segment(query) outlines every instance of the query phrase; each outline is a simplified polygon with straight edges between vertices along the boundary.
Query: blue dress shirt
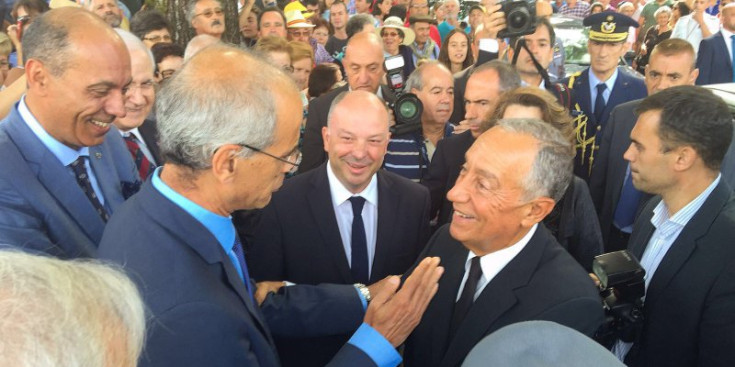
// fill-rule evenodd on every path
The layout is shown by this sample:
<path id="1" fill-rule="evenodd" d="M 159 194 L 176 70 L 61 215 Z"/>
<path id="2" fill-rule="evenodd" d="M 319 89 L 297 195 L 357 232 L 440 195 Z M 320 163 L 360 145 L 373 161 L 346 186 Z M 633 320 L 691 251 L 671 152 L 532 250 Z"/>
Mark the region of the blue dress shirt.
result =
<path id="1" fill-rule="evenodd" d="M 600 83 L 602 83 L 594 74 L 590 68 L 588 71 L 589 78 L 590 101 L 592 101 L 592 107 L 594 110 L 594 101 L 596 101 L 597 95 L 597 90 L 596 86 Z M 603 93 L 603 97 L 606 104 L 608 103 L 610 96 L 618 76 L 619 70 L 616 68 L 613 74 L 608 80 L 604 82 L 607 87 Z M 596 111 L 592 111 L 593 113 Z"/>

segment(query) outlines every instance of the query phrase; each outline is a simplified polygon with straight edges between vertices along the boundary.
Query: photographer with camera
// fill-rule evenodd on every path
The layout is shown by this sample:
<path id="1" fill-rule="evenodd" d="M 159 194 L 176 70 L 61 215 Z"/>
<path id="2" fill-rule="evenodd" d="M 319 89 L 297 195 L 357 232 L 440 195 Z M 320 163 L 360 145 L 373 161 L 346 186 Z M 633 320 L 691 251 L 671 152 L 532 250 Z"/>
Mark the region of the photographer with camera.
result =
<path id="1" fill-rule="evenodd" d="M 409 76 L 404 89 L 415 94 L 423 107 L 421 112 L 420 121 L 412 131 L 392 135 L 388 147 L 384 162 L 384 168 L 417 182 L 423 178 L 439 141 L 452 134 L 453 126 L 448 120 L 453 110 L 454 87 L 451 72 L 442 64 L 437 61 L 426 61 Z M 397 118 L 397 125 L 401 124 L 400 118 Z"/>
<path id="2" fill-rule="evenodd" d="M 639 190 L 658 196 L 647 203 L 635 223 L 628 247 L 629 251 L 639 259 L 646 272 L 642 330 L 632 343 L 618 342 L 612 350 L 630 366 L 735 366 L 735 248 L 732 244 L 735 237 L 735 202 L 732 191 L 720 173 L 723 158 L 732 140 L 733 127 L 731 115 L 725 102 L 708 90 L 693 86 L 675 86 L 645 98 L 637 109 L 638 120 L 630 135 L 632 143 L 623 157 L 629 162 L 633 185 Z"/>

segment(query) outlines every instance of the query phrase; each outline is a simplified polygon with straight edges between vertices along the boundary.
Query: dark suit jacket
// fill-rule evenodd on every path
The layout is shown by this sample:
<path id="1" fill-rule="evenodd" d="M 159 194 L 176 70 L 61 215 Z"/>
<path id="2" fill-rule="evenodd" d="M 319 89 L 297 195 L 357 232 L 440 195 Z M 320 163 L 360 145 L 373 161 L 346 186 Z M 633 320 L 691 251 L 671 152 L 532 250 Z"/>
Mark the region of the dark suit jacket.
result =
<path id="1" fill-rule="evenodd" d="M 450 237 L 449 226 L 442 227 L 430 240 L 420 258 L 428 256 L 439 256 L 445 271 L 439 282 L 439 290 L 429 305 L 420 323 L 408 339 L 404 353 L 405 367 L 459 366 L 469 352 L 483 337 L 509 324 L 531 320 L 549 320 L 573 328 L 589 336 L 593 335 L 603 320 L 603 312 L 598 293 L 587 273 L 567 252 L 562 249 L 543 225 L 539 225 L 536 232 L 524 249 L 493 278 L 475 301 L 452 340 L 448 339 L 451 317 L 467 259 L 468 251 L 461 243 Z"/>
<path id="2" fill-rule="evenodd" d="M 141 126 L 138 127 L 138 131 L 139 131 L 148 149 L 153 157 L 157 166 L 161 166 L 164 163 L 160 154 L 160 151 L 158 143 L 158 133 L 156 125 L 156 121 L 151 119 L 146 119 Z"/>
<path id="3" fill-rule="evenodd" d="M 341 93 L 349 90 L 349 85 L 345 85 L 321 96 L 309 102 L 307 121 L 303 137 L 302 152 L 302 161 L 300 164 L 298 172 L 303 173 L 317 167 L 327 160 L 327 155 L 324 149 L 324 143 L 322 137 L 322 128 L 327 126 L 328 114 L 333 100 Z M 382 85 L 380 87 L 383 98 L 387 103 L 391 103 L 395 102 L 395 95 L 388 86 Z"/>
<path id="4" fill-rule="evenodd" d="M 454 106 L 452 114 L 449 119 L 449 123 L 458 124 L 463 120 L 465 115 L 464 98 L 464 94 L 468 80 L 470 75 L 476 67 L 490 61 L 498 58 L 498 54 L 480 50 L 477 61 L 471 66 L 466 69 L 454 74 Z"/>
<path id="5" fill-rule="evenodd" d="M 287 180 L 279 191 L 274 194 L 271 202 L 263 211 L 258 229 L 248 257 L 251 265 L 251 275 L 258 280 L 286 280 L 300 284 L 313 284 L 326 283 L 349 284 L 356 283 L 351 274 L 333 207 L 325 163 L 315 169 Z M 389 275 L 403 274 L 415 261 L 429 237 L 428 219 L 429 201 L 427 190 L 420 185 L 385 170 L 379 170 L 378 174 L 378 215 L 376 248 L 371 273 L 371 283 L 378 281 Z M 331 359 L 350 335 L 338 335 L 330 338 L 299 340 L 277 338 L 276 343 L 284 366 L 322 366 Z"/>
<path id="6" fill-rule="evenodd" d="M 59 161 L 36 136 L 21 118 L 16 106 L 7 118 L 0 123 L 0 201 L 0 244 L 8 245 L 25 250 L 45 253 L 62 258 L 95 257 L 105 224 L 80 187 L 70 169 L 62 165 Z M 89 148 L 90 163 L 105 200 L 105 206 L 111 215 L 125 199 L 136 191 L 140 183 L 135 165 L 119 133 L 113 127 L 101 145 Z"/>
<path id="7" fill-rule="evenodd" d="M 604 131 L 611 112 L 616 106 L 625 102 L 646 97 L 647 91 L 642 79 L 631 75 L 620 67 L 618 75 L 603 113 L 602 121 L 597 121 L 592 111 L 594 103 L 590 96 L 588 67 L 581 72 L 573 76 L 574 80 L 570 83 L 571 78 L 565 78 L 563 83 L 573 89 L 573 114 L 586 116 L 586 125 L 581 126 L 578 118 L 575 128 L 581 129 L 577 137 L 577 156 L 575 160 L 575 174 L 588 182 L 590 175 L 590 155 L 597 159 L 597 149 L 593 149 L 593 145 L 589 144 L 585 146 L 584 155 L 580 146 L 585 139 L 595 138 L 595 147 L 601 143 L 601 135 Z"/>
<path id="8" fill-rule="evenodd" d="M 622 250 L 607 247 L 609 237 L 613 228 L 613 220 L 624 182 L 628 163 L 622 156 L 631 144 L 630 134 L 637 120 L 635 110 L 640 104 L 642 100 L 635 100 L 620 105 L 613 110 L 606 128 L 602 135 L 602 141 L 592 170 L 593 174 L 590 180 L 590 192 L 599 217 L 603 240 L 606 246 L 606 251 Z M 732 187 L 735 183 L 735 135 L 722 163 L 722 179 Z M 644 204 L 653 196 L 644 192 L 639 202 L 637 214 L 638 216 Z"/>
<path id="9" fill-rule="evenodd" d="M 599 218 L 602 235 L 607 251 L 622 250 L 607 247 L 609 238 L 613 229 L 613 218 L 620 197 L 626 174 L 628 162 L 622 157 L 631 144 L 630 134 L 637 120 L 634 110 L 641 104 L 641 99 L 620 104 L 613 110 L 601 140 L 600 149 L 597 153 L 592 170 L 592 174 L 589 181 L 590 191 Z M 639 202 L 638 211 L 642 208 L 644 203 L 653 196 L 644 192 Z"/>
<path id="10" fill-rule="evenodd" d="M 140 366 L 278 366 L 279 362 L 270 332 L 292 335 L 322 335 L 349 331 L 358 327 L 365 312 L 353 286 L 293 286 L 282 290 L 283 296 L 270 296 L 262 306 L 262 312 L 254 303 L 231 261 L 213 235 L 202 224 L 158 192 L 149 179 L 138 194 L 125 203 L 107 225 L 99 250 L 100 258 L 111 260 L 124 266 L 140 289 L 151 316 L 148 335 Z M 348 345 L 341 353 L 365 362 L 366 354 Z M 361 365 L 373 366 L 372 362 Z"/>
<path id="11" fill-rule="evenodd" d="M 649 283 L 644 306 L 644 325 L 641 337 L 626 357 L 626 363 L 630 366 L 723 366 L 735 366 L 735 245 L 735 201 L 730 187 L 722 180 L 697 212 L 686 225 L 664 257 Z M 628 247 L 640 260 L 654 231 L 651 220 L 655 206 L 661 201 L 659 197 L 648 202 L 636 224 Z"/>
<path id="12" fill-rule="evenodd" d="M 729 83 L 733 81 L 733 69 L 731 55 L 728 54 L 728 49 L 725 42 L 730 42 L 730 40 L 725 40 L 721 31 L 720 31 L 700 42 L 696 65 L 699 70 L 699 74 L 695 84 L 700 85 L 723 83 Z"/>
<path id="13" fill-rule="evenodd" d="M 465 132 L 442 139 L 438 143 L 433 157 L 428 169 L 428 173 L 422 182 L 429 190 L 431 198 L 431 208 L 430 217 L 433 218 L 438 215 L 437 228 L 449 222 L 453 211 L 451 202 L 446 198 L 446 194 L 455 184 L 462 166 L 465 162 L 465 154 L 475 140 L 470 131 Z"/>

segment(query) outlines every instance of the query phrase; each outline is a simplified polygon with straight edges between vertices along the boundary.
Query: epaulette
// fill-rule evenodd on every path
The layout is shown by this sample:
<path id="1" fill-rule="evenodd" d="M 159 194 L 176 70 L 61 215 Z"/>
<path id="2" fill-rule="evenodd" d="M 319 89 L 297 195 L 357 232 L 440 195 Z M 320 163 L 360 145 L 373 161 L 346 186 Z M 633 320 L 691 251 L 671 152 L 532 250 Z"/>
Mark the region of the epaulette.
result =
<path id="1" fill-rule="evenodd" d="M 576 78 L 582 74 L 582 71 L 579 71 L 573 74 L 569 77 L 569 81 L 567 87 L 571 89 L 573 89 L 573 85 Z"/>

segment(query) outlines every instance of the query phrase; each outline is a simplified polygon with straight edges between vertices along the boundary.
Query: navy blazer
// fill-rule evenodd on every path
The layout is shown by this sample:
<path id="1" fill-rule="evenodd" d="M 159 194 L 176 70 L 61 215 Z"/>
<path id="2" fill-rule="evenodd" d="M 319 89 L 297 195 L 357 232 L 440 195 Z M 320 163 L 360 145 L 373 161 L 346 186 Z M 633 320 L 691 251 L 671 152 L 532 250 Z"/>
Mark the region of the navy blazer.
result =
<path id="1" fill-rule="evenodd" d="M 704 39 L 700 43 L 696 65 L 699 70 L 699 74 L 696 81 L 696 85 L 703 85 L 721 83 L 729 83 L 733 82 L 733 75 L 732 56 L 728 54 L 728 49 L 725 42 L 732 42 L 729 40 L 725 40 L 721 31 L 720 31 L 709 37 Z"/>
<path id="2" fill-rule="evenodd" d="M 252 278 L 259 280 L 286 280 L 300 284 L 316 284 L 325 283 L 348 284 L 356 283 L 351 274 L 333 207 L 326 163 L 318 168 L 288 179 L 280 190 L 273 195 L 271 202 L 263 211 L 258 228 L 248 256 Z M 429 195 L 424 187 L 398 175 L 380 169 L 377 173 L 378 195 L 377 234 L 375 252 L 370 275 L 370 284 L 389 276 L 403 274 L 413 264 L 429 238 Z M 324 366 L 337 352 L 349 337 L 348 333 L 325 338 L 313 339 L 295 339 L 276 338 L 276 344 L 284 366 Z"/>
<path id="3" fill-rule="evenodd" d="M 199 222 L 178 206 L 159 193 L 148 179 L 140 192 L 123 205 L 107 225 L 99 250 L 100 258 L 111 260 L 122 265 L 139 287 L 151 317 L 145 348 L 139 366 L 197 366 L 280 366 L 270 332 L 286 335 L 312 336 L 346 332 L 358 328 L 364 315 L 363 306 L 353 286 L 329 285 L 317 287 L 300 285 L 281 289 L 281 295 L 269 296 L 260 310 L 254 303 L 231 261 L 213 235 Z M 373 362 L 359 349 L 347 344 L 340 353 L 340 358 L 353 359 L 357 364 L 336 363 L 331 365 L 345 365 L 375 366 Z"/>
<path id="4" fill-rule="evenodd" d="M 575 127 L 577 131 L 576 145 L 577 154 L 574 173 L 588 182 L 590 175 L 590 166 L 597 156 L 597 151 L 601 142 L 601 133 L 605 130 L 607 122 L 613 109 L 618 105 L 633 100 L 647 97 L 647 90 L 642 79 L 632 75 L 622 68 L 618 68 L 618 75 L 602 115 L 602 121 L 596 120 L 593 110 L 594 101 L 591 99 L 589 83 L 589 67 L 574 76 L 564 79 L 563 83 L 573 90 L 573 109 L 572 113 L 576 115 Z"/>
<path id="5" fill-rule="evenodd" d="M 0 182 L 0 244 L 8 245 L 25 250 L 45 253 L 62 258 L 95 257 L 105 224 L 80 187 L 70 169 L 64 166 L 30 129 L 19 114 L 16 103 L 9 116 L 0 123 Z M 119 132 L 112 127 L 102 144 L 89 148 L 90 163 L 105 200 L 105 207 L 111 215 L 126 198 L 134 193 L 140 185 L 137 170 Z"/>
<path id="6" fill-rule="evenodd" d="M 674 367 L 697 366 L 724 367 L 735 366 L 735 245 L 735 198 L 729 185 L 721 180 L 673 243 L 655 272 L 646 291 L 644 307 L 644 323 L 641 336 L 626 357 L 626 364 L 633 367 L 644 366 L 663 366 Z M 650 221 L 655 207 L 662 200 L 658 196 L 647 203 L 636 223 L 629 244 L 630 251 L 640 259 L 646 248 L 655 229 Z"/>
<path id="7" fill-rule="evenodd" d="M 451 319 L 460 284 L 463 278 L 468 251 L 462 244 L 451 237 L 448 226 L 441 227 L 430 240 L 420 258 L 438 256 L 445 271 L 439 282 L 439 290 L 430 303 L 420 323 L 407 340 L 404 352 L 405 367 L 459 366 L 473 347 L 487 335 L 507 325 L 527 320 L 548 320 L 570 327 L 591 337 L 603 321 L 603 311 L 598 293 L 588 274 L 557 242 L 543 225 L 539 224 L 538 228 L 524 249 L 517 255 L 489 282 L 475 301 L 451 341 L 449 335 Z"/>

